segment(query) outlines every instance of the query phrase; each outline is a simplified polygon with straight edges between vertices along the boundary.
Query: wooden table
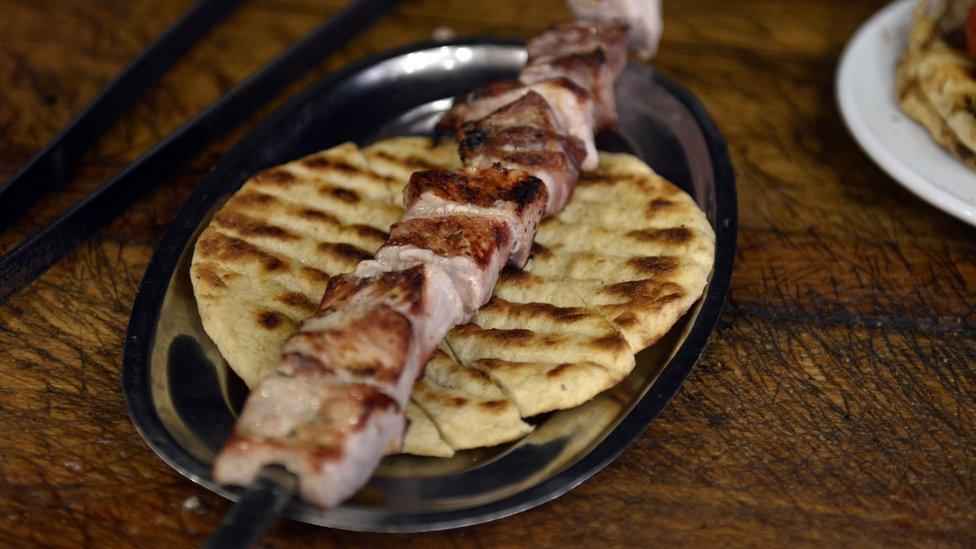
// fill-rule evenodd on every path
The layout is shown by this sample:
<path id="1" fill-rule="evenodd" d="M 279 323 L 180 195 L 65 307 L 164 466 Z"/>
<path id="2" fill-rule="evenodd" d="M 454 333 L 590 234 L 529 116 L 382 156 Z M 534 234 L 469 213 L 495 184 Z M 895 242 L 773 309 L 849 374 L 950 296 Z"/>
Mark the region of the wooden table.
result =
<path id="1" fill-rule="evenodd" d="M 559 500 L 505 520 L 457 531 L 413 536 L 358 535 L 282 522 L 265 538 L 268 543 L 457 545 L 462 544 L 610 544 L 767 545 L 840 543 L 974 545 L 976 534 L 976 230 L 935 210 L 898 186 L 866 158 L 846 132 L 836 110 L 832 85 L 838 55 L 853 30 L 884 2 L 831 0 L 667 0 L 667 33 L 656 66 L 697 93 L 727 136 L 738 175 L 741 233 L 730 303 L 699 365 L 672 404 L 636 443 L 608 468 Z M 119 387 L 123 338 L 133 297 L 158 237 L 201 175 L 244 131 L 215 146 L 173 183 L 165 185 L 27 289 L 0 306 L 0 536 L 56 545 L 199 545 L 229 505 L 170 470 L 139 438 L 127 417 Z M 0 176 L 6 177 L 54 134 L 103 84 L 192 2 L 187 0 L 0 0 Z M 0 244 L 2 251 L 131 160 L 342 5 L 339 0 L 254 0 L 189 55 L 95 150 L 67 190 L 42 200 Z M 435 26 L 449 26 L 464 34 L 526 36 L 567 15 L 558 0 L 476 2 L 413 0 L 360 37 L 317 71 L 317 76 L 370 52 L 429 37 Z"/>

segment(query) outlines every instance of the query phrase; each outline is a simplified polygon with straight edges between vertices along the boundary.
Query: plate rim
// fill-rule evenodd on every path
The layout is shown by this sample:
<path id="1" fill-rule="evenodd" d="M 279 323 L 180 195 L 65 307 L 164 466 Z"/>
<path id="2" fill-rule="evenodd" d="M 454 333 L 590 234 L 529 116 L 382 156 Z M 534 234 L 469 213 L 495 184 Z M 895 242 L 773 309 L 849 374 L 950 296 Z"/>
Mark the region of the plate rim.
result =
<path id="1" fill-rule="evenodd" d="M 640 72 L 665 88 L 689 111 L 701 130 L 712 162 L 716 205 L 716 243 L 712 277 L 705 291 L 701 308 L 687 335 L 657 379 L 623 419 L 602 441 L 569 467 L 534 486 L 497 501 L 466 509 L 395 516 L 367 528 L 322 524 L 331 528 L 368 532 L 413 532 L 441 530 L 487 522 L 518 513 L 561 496 L 601 470 L 624 451 L 644 431 L 675 395 L 697 361 L 717 323 L 728 296 L 737 245 L 738 215 L 735 176 L 726 141 L 705 108 L 690 91 L 644 64 L 631 64 Z M 223 174 L 233 171 L 251 145 L 271 128 L 329 87 L 386 60 L 412 52 L 442 47 L 482 45 L 508 47 L 523 47 L 522 41 L 480 37 L 457 40 L 417 42 L 370 55 L 310 84 L 261 121 L 224 154 L 190 194 L 164 232 L 147 267 L 134 301 L 123 350 L 122 379 L 124 401 L 134 427 L 153 452 L 172 468 L 195 483 L 236 502 L 240 492 L 214 486 L 209 479 L 192 471 L 200 465 L 169 433 L 156 413 L 152 400 L 149 364 L 159 317 L 169 282 L 179 262 L 180 255 L 199 223 L 187 223 L 206 214 L 220 195 L 219 185 Z M 284 515 L 308 523 L 287 510 Z"/>
<path id="2" fill-rule="evenodd" d="M 976 204 L 970 204 L 963 198 L 940 187 L 906 164 L 884 144 L 883 140 L 877 137 L 861 119 L 863 111 L 856 106 L 853 81 L 856 77 L 854 63 L 857 56 L 870 40 L 883 30 L 883 24 L 893 19 L 904 10 L 910 13 L 917 0 L 895 0 L 872 14 L 855 32 L 845 45 L 836 69 L 835 84 L 835 96 L 841 116 L 847 129 L 864 153 L 880 168 L 901 186 L 934 207 L 968 224 L 976 226 Z M 938 149 L 945 152 L 942 146 L 936 143 L 926 131 L 925 147 Z"/>

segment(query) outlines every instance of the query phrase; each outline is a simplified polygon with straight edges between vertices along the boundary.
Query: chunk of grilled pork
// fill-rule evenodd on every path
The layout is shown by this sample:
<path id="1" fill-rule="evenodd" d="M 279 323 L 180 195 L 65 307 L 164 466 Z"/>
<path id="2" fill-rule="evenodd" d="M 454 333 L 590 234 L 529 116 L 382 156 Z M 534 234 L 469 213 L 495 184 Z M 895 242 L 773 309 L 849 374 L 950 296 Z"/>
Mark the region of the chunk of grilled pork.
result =
<path id="1" fill-rule="evenodd" d="M 528 63 L 521 73 L 519 80 L 527 84 L 558 78 L 567 78 L 592 93 L 594 102 L 594 121 L 596 130 L 607 128 L 616 121 L 615 82 L 624 69 L 627 57 L 626 39 L 626 25 L 615 21 L 592 24 L 568 23 L 554 26 L 529 41 L 527 48 L 529 55 Z"/>
<path id="2" fill-rule="evenodd" d="M 539 178 L 545 183 L 548 193 L 548 200 L 545 215 L 560 211 L 570 197 L 579 175 L 580 164 L 585 154 L 584 146 L 578 139 L 559 133 L 552 109 L 537 92 L 530 92 L 517 100 L 497 110 L 478 121 L 465 123 L 458 132 L 460 156 L 465 165 L 487 167 L 499 164 L 507 168 L 519 169 Z"/>
<path id="3" fill-rule="evenodd" d="M 466 122 L 478 120 L 525 95 L 530 91 L 535 91 L 547 101 L 552 109 L 560 132 L 580 140 L 584 147 L 586 153 L 581 164 L 582 170 L 596 170 L 598 160 L 594 137 L 594 103 L 591 93 L 567 78 L 555 78 L 526 85 L 516 81 L 497 82 L 476 87 L 456 97 L 451 109 L 438 124 L 437 129 L 442 132 L 455 132 Z"/>
<path id="4" fill-rule="evenodd" d="M 331 278 L 318 313 L 304 323 L 302 329 L 316 318 L 364 307 L 387 306 L 409 320 L 412 337 L 399 374 L 400 378 L 388 393 L 402 405 L 406 405 L 413 382 L 419 375 L 431 354 L 450 328 L 463 318 L 463 307 L 450 276 L 437 266 L 428 264 L 418 264 L 396 271 L 373 270 L 363 266 L 369 262 L 362 262 L 356 272 Z M 342 364 L 336 364 L 335 369 L 340 369 Z"/>
<path id="5" fill-rule="evenodd" d="M 304 375 L 291 377 L 276 375 L 261 382 L 252 392 L 231 436 L 218 455 L 213 472 L 215 480 L 219 483 L 246 486 L 252 484 L 266 464 L 280 464 L 297 477 L 299 495 L 325 509 L 337 505 L 355 493 L 371 475 L 384 455 L 397 450 L 402 443 L 406 426 L 402 409 L 392 398 L 370 386 L 336 384 L 334 379 L 328 376 Z"/>
<path id="6" fill-rule="evenodd" d="M 330 280 L 319 311 L 303 322 L 299 330 L 286 341 L 278 370 L 281 375 L 313 374 L 334 376 L 341 382 L 370 384 L 392 397 L 402 406 L 407 402 L 414 380 L 449 327 L 461 319 L 463 308 L 450 276 L 435 265 L 416 264 L 394 272 L 362 268 L 353 275 L 341 275 Z"/>
<path id="7" fill-rule="evenodd" d="M 285 344 L 277 373 L 259 384 L 250 395 L 230 439 L 217 457 L 213 471 L 214 479 L 223 484 L 249 485 L 265 465 L 281 464 L 298 477 L 301 497 L 323 507 L 332 507 L 353 494 L 369 478 L 382 456 L 401 447 L 405 427 L 404 410 L 414 382 L 447 330 L 462 319 L 462 307 L 450 277 L 435 265 L 420 264 L 398 272 L 383 272 L 367 277 L 344 275 L 331 279 L 319 308 Z"/>
<path id="8" fill-rule="evenodd" d="M 524 68 L 519 77 L 520 81 L 528 85 L 560 78 L 567 78 L 584 89 L 590 90 L 592 94 L 594 114 L 594 132 L 612 126 L 616 121 L 616 107 L 614 89 L 615 77 L 610 68 L 603 48 L 596 48 L 590 51 L 570 54 L 547 60 L 531 63 Z"/>
<path id="9" fill-rule="evenodd" d="M 573 22 L 556 24 L 529 40 L 526 45 L 529 64 L 544 62 L 563 56 L 590 52 L 598 48 L 603 48 L 607 64 L 615 78 L 622 73 L 626 65 L 628 53 L 626 43 L 628 26 L 620 21 L 605 21 L 592 23 Z"/>
<path id="10" fill-rule="evenodd" d="M 521 170 L 507 169 L 500 166 L 464 168 L 457 170 L 431 170 L 414 173 L 404 191 L 404 203 L 407 207 L 406 220 L 461 215 L 494 218 L 503 221 L 511 236 L 512 246 L 508 261 L 521 268 L 529 258 L 533 238 L 548 203 L 548 193 L 544 184 L 540 179 Z"/>
<path id="11" fill-rule="evenodd" d="M 367 272 L 372 269 L 397 270 L 420 264 L 428 264 L 437 266 L 450 276 L 464 308 L 464 321 L 468 320 L 489 299 L 500 272 L 510 257 L 513 241 L 513 233 L 506 218 L 491 216 L 447 215 L 436 217 L 411 218 L 397 223 L 391 228 L 390 239 L 377 252 L 375 261 L 362 263 L 357 271 Z"/>

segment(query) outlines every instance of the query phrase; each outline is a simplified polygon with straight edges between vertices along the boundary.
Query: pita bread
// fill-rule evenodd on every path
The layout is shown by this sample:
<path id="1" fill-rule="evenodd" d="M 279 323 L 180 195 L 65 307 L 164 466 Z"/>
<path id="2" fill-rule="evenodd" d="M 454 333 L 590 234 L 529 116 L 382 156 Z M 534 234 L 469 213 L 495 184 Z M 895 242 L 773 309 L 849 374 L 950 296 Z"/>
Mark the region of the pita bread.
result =
<path id="1" fill-rule="evenodd" d="M 945 9 L 945 0 L 923 0 L 916 8 L 907 48 L 899 63 L 896 78 L 898 100 L 904 111 L 928 129 L 934 140 L 949 150 L 967 165 L 976 168 L 976 80 L 973 76 L 976 64 L 965 52 L 953 47 L 936 32 L 938 19 Z"/>
<path id="2" fill-rule="evenodd" d="M 457 450 L 498 444 L 522 437 L 533 429 L 520 418 L 579 405 L 619 382 L 634 368 L 634 353 L 657 341 L 701 295 L 710 272 L 714 248 L 714 233 L 692 199 L 630 155 L 602 153 L 599 172 L 582 180 L 568 208 L 541 224 L 531 260 L 524 270 L 509 269 L 502 275 L 491 301 L 467 324 L 453 329 L 417 384 L 407 414 L 411 422 L 403 451 L 419 455 L 448 456 Z M 197 242 L 190 272 L 204 327 L 234 371 L 251 387 L 274 369 L 281 344 L 302 318 L 313 312 L 330 276 L 350 271 L 384 242 L 389 226 L 403 215 L 401 191 L 413 171 L 459 166 L 455 143 L 434 144 L 424 137 L 387 139 L 363 149 L 347 144 L 262 172 L 250 180 L 223 206 Z"/>

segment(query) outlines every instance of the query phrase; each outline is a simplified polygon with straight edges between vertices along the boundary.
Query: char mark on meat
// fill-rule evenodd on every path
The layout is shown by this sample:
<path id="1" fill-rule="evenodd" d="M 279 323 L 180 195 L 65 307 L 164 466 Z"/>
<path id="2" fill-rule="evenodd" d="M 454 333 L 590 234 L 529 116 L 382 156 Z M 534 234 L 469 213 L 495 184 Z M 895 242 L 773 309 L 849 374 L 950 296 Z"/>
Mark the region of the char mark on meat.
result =
<path id="1" fill-rule="evenodd" d="M 603 48 L 598 47 L 586 52 L 576 52 L 552 58 L 538 60 L 529 64 L 521 73 L 519 80 L 528 85 L 560 78 L 566 78 L 579 86 L 592 92 L 594 108 L 594 130 L 600 130 L 612 126 L 616 121 L 616 108 L 614 88 L 615 77 L 607 61 L 607 57 Z"/>
<path id="2" fill-rule="evenodd" d="M 532 239 L 549 201 L 546 185 L 538 178 L 522 170 L 508 169 L 497 164 L 486 167 L 474 167 L 457 170 L 433 170 L 414 173 L 404 191 L 404 202 L 408 207 L 407 218 L 436 217 L 450 215 L 484 216 L 498 218 L 505 222 L 509 228 L 513 245 L 509 260 L 515 265 L 522 266 L 530 255 Z"/>
<path id="3" fill-rule="evenodd" d="M 460 296 L 465 312 L 465 320 L 474 314 L 489 298 L 501 270 L 512 254 L 513 236 L 509 221 L 500 217 L 461 215 L 436 216 L 407 219 L 393 225 L 389 241 L 376 252 L 376 260 L 386 269 L 402 269 L 414 264 L 425 263 L 436 265 L 449 275 Z"/>
<path id="4" fill-rule="evenodd" d="M 501 98 L 515 98 L 512 93 L 524 87 L 521 83 L 516 80 L 498 81 L 476 86 L 454 97 L 452 107 L 438 122 L 434 130 L 440 134 L 452 135 L 465 121 L 479 118 L 485 114 L 477 115 L 479 107 L 485 102 L 497 102 Z"/>
<path id="5" fill-rule="evenodd" d="M 606 22 L 586 23 L 575 22 L 556 24 L 528 41 L 526 46 L 529 64 L 544 62 L 560 57 L 589 52 L 599 48 L 603 50 L 609 70 L 616 77 L 622 73 L 627 61 L 627 49 L 626 45 L 627 25 L 619 21 L 604 21 Z"/>
<path id="6" fill-rule="evenodd" d="M 397 385 L 409 363 L 413 333 L 409 319 L 385 303 L 375 302 L 334 311 L 324 316 L 310 318 L 286 341 L 278 371 L 281 375 L 332 375 L 342 381 L 372 385 L 388 394 L 394 395 L 401 391 Z"/>
<path id="7" fill-rule="evenodd" d="M 499 109 L 478 121 L 465 123 L 459 132 L 459 154 L 466 165 L 488 167 L 498 164 L 506 168 L 523 170 L 539 178 L 545 183 L 549 197 L 545 213 L 550 214 L 560 210 L 568 200 L 578 178 L 580 165 L 586 154 L 584 146 L 578 139 L 559 133 L 551 107 L 537 92 L 530 92 L 519 99 Z"/>
<path id="8" fill-rule="evenodd" d="M 582 165 L 582 169 L 593 170 L 597 165 L 597 154 L 593 135 L 594 115 L 594 102 L 590 92 L 570 79 L 562 76 L 532 82 L 526 85 L 516 82 L 497 83 L 480 87 L 457 97 L 451 109 L 439 123 L 439 129 L 444 132 L 456 133 L 464 123 L 478 120 L 490 115 L 531 92 L 539 94 L 550 107 L 557 131 L 577 139 L 583 144 L 586 152 Z"/>

